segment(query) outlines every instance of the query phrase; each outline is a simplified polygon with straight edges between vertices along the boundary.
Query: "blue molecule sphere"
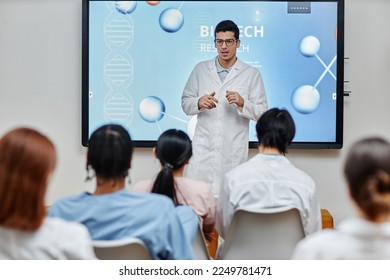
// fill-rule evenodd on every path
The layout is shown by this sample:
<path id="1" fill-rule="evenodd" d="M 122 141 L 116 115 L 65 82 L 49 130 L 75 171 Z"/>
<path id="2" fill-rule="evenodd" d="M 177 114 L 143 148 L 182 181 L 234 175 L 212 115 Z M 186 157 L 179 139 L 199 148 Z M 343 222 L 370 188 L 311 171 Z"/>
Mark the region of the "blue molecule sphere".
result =
<path id="1" fill-rule="evenodd" d="M 163 11 L 160 15 L 159 20 L 160 27 L 167 32 L 172 33 L 176 32 L 182 28 L 184 22 L 184 18 L 180 10 L 172 8 L 168 8 Z"/>
<path id="2" fill-rule="evenodd" d="M 320 48 L 320 42 L 317 37 L 313 36 L 306 36 L 306 37 L 302 39 L 299 46 L 301 53 L 305 56 L 310 57 L 315 56 L 318 52 Z"/>
<path id="3" fill-rule="evenodd" d="M 146 121 L 147 122 L 154 123 L 161 120 L 163 118 L 165 111 L 165 106 L 162 100 L 159 98 L 155 96 L 148 96 L 143 99 L 140 103 L 139 108 L 139 113 L 142 119 Z"/>
<path id="4" fill-rule="evenodd" d="M 129 14 L 133 12 L 136 8 L 137 4 L 137 1 L 116 1 L 115 3 L 115 7 L 120 13 L 125 14 Z"/>
<path id="5" fill-rule="evenodd" d="M 294 92 L 292 96 L 292 100 L 291 101 L 294 108 L 299 112 L 303 114 L 309 114 L 313 112 L 317 109 L 320 102 L 320 95 L 317 89 L 310 85 L 304 85 L 302 86 L 297 88 Z"/>

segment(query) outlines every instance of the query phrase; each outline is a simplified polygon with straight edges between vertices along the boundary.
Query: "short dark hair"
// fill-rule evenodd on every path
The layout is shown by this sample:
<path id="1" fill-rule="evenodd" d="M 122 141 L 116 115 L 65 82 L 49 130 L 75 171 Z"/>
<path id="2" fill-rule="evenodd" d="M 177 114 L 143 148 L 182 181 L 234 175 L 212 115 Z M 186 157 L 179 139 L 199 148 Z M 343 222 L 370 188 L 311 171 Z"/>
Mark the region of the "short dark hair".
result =
<path id="1" fill-rule="evenodd" d="M 219 22 L 215 28 L 214 34 L 214 38 L 218 32 L 225 32 L 230 31 L 234 33 L 234 36 L 237 41 L 239 38 L 239 29 L 237 25 L 234 22 L 230 20 L 226 20 Z"/>
<path id="2" fill-rule="evenodd" d="M 370 220 L 375 221 L 384 214 L 387 215 L 390 213 L 390 144 L 384 139 L 377 137 L 369 137 L 358 141 L 353 144 L 348 152 L 344 166 L 344 173 L 350 192 L 352 198 L 359 207 L 366 215 Z"/>
<path id="3" fill-rule="evenodd" d="M 281 153 L 286 153 L 287 147 L 291 142 L 295 135 L 295 124 L 292 117 L 288 111 L 284 109 L 272 108 L 263 113 L 257 122 L 256 126 L 256 130 L 259 144 L 265 147 L 277 148 Z"/>
<path id="4" fill-rule="evenodd" d="M 129 133 L 125 128 L 120 125 L 112 124 L 102 126 L 93 132 L 89 140 L 87 156 L 87 171 L 91 165 L 97 176 L 107 179 L 123 177 L 126 177 L 130 168 L 133 150 L 133 144 Z"/>

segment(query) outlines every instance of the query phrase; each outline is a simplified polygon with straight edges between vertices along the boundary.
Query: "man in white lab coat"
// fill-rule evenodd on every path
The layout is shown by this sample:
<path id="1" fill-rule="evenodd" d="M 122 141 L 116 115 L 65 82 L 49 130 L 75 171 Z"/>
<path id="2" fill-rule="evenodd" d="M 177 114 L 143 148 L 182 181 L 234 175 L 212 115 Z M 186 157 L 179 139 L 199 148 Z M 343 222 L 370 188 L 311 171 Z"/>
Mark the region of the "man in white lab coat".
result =
<path id="1" fill-rule="evenodd" d="M 215 46 L 218 52 L 218 56 L 210 60 L 201 62 L 195 66 L 185 86 L 182 97 L 182 109 L 188 115 L 197 115 L 197 123 L 193 139 L 193 155 L 186 171 L 186 176 L 195 179 L 205 181 L 211 185 L 214 195 L 218 197 L 220 183 L 224 174 L 239 164 L 246 161 L 248 157 L 249 120 L 257 121 L 263 112 L 267 110 L 267 101 L 261 74 L 259 70 L 245 63 L 236 57 L 236 51 L 240 47 L 239 30 L 234 21 L 226 20 L 219 23 L 215 29 Z"/>

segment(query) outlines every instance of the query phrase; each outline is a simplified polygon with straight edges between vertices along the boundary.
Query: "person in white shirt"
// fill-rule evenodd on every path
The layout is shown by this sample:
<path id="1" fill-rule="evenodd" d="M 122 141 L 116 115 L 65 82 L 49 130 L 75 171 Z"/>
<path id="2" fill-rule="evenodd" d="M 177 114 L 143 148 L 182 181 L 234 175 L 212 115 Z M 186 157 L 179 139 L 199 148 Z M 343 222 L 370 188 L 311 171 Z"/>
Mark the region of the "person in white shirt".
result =
<path id="1" fill-rule="evenodd" d="M 16 128 L 6 133 L 0 140 L 0 259 L 35 260 L 64 259 L 96 259 L 93 249 L 91 239 L 87 229 L 82 225 L 65 221 L 61 219 L 46 217 L 46 209 L 44 203 L 44 198 L 50 178 L 56 164 L 56 153 L 54 145 L 46 136 L 35 130 L 28 128 Z"/>
<path id="2" fill-rule="evenodd" d="M 386 259 L 390 259 L 390 144 L 385 139 L 374 137 L 370 137 L 359 140 L 352 145 L 346 159 L 344 167 L 344 172 L 349 193 L 353 203 L 356 207 L 358 216 L 344 219 L 334 230 L 327 229 L 309 236 L 302 240 L 298 243 L 292 256 L 293 259 L 315 259 L 338 260 L 347 259 L 351 260 Z"/>
<path id="3" fill-rule="evenodd" d="M 225 239 L 234 212 L 238 207 L 251 210 L 289 206 L 296 207 L 300 212 L 306 236 L 321 229 L 321 214 L 318 200 L 315 193 L 315 184 L 311 177 L 301 170 L 295 167 L 284 155 L 295 134 L 295 125 L 290 113 L 286 110 L 274 108 L 268 110 L 261 116 L 256 125 L 257 136 L 259 143 L 259 153 L 249 160 L 228 172 L 224 177 L 217 204 L 217 217 L 216 226 L 220 235 Z"/>

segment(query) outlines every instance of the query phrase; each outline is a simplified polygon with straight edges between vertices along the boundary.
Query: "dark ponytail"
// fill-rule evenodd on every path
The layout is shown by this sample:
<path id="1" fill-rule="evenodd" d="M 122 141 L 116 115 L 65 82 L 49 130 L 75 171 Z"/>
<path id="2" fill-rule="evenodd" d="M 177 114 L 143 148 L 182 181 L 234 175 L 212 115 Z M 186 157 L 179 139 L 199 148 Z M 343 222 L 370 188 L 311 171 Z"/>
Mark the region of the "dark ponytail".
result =
<path id="1" fill-rule="evenodd" d="M 185 165 L 192 155 L 192 150 L 191 141 L 187 134 L 180 130 L 174 129 L 170 129 L 161 134 L 161 135 L 157 141 L 155 152 L 156 156 L 159 160 L 162 167 L 155 180 L 151 192 L 165 195 L 171 198 L 176 205 L 179 205 L 177 198 L 175 184 L 173 175 L 173 171 L 179 169 Z"/>

